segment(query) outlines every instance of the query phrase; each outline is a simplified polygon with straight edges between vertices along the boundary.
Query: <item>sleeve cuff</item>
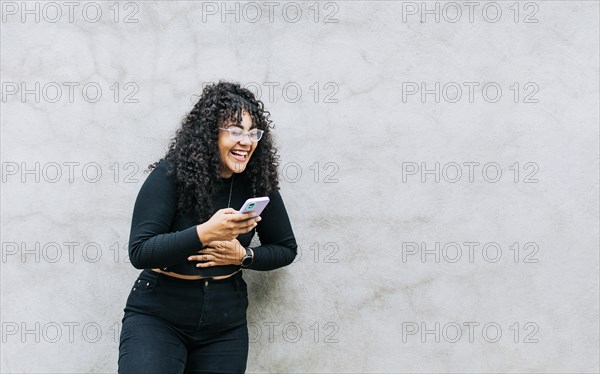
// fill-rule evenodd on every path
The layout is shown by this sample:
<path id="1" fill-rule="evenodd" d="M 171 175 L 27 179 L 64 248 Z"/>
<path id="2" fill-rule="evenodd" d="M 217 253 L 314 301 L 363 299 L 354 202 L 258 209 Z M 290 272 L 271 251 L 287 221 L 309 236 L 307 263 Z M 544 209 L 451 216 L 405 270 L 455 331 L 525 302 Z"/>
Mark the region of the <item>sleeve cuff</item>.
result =
<path id="1" fill-rule="evenodd" d="M 204 245 L 201 241 L 197 233 L 196 226 L 193 226 L 179 232 L 178 235 L 179 243 L 178 245 L 182 248 L 193 248 L 194 252 L 203 248 Z"/>

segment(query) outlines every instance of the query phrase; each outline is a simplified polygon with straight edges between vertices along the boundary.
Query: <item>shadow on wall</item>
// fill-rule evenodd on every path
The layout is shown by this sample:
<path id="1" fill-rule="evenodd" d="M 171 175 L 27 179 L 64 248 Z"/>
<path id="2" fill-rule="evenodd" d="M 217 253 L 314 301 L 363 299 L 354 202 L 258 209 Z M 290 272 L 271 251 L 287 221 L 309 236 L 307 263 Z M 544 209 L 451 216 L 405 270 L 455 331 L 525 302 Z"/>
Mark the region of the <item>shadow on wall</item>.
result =
<path id="1" fill-rule="evenodd" d="M 266 316 L 264 312 L 272 311 L 273 316 L 282 316 L 283 310 L 294 310 L 297 305 L 297 301 L 289 291 L 294 289 L 293 284 L 293 278 L 289 273 L 293 267 L 293 263 L 289 266 L 284 268 L 266 272 L 248 270 L 244 271 L 243 276 L 248 286 L 248 296 L 249 300 L 248 315 L 248 320 L 254 320 L 259 323 L 263 321 Z M 281 307 L 282 310 L 276 310 Z"/>

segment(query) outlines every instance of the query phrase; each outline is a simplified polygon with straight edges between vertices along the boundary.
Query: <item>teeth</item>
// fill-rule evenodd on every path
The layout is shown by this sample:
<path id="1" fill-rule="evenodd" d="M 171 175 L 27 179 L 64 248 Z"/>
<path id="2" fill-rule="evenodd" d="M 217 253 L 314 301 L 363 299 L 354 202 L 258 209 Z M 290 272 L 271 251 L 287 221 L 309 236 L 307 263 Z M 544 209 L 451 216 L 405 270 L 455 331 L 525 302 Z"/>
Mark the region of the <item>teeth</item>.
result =
<path id="1" fill-rule="evenodd" d="M 247 152 L 243 152 L 233 151 L 231 153 L 237 156 L 245 158 L 247 157 Z"/>

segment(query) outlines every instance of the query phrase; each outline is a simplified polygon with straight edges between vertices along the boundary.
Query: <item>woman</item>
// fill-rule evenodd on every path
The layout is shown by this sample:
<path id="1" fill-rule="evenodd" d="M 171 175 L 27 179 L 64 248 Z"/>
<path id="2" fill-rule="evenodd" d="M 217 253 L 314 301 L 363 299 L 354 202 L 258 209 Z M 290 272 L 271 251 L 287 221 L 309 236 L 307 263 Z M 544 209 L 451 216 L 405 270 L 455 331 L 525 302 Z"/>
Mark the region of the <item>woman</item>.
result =
<path id="1" fill-rule="evenodd" d="M 132 286 L 124 311 L 119 348 L 119 373 L 226 373 L 245 372 L 248 352 L 248 335 L 246 315 L 248 304 L 246 284 L 242 276 L 243 269 L 270 270 L 291 264 L 296 255 L 297 243 L 278 186 L 277 153 L 272 136 L 270 114 L 251 92 L 235 83 L 221 81 L 205 87 L 200 98 L 177 131 L 164 158 L 148 167 L 152 170 L 142 185 L 134 205 L 129 244 L 129 256 L 133 267 L 143 270 Z M 237 213 L 247 198 L 268 196 L 271 200 L 260 216 Z M 248 247 L 256 229 L 261 245 L 253 248 Z"/>

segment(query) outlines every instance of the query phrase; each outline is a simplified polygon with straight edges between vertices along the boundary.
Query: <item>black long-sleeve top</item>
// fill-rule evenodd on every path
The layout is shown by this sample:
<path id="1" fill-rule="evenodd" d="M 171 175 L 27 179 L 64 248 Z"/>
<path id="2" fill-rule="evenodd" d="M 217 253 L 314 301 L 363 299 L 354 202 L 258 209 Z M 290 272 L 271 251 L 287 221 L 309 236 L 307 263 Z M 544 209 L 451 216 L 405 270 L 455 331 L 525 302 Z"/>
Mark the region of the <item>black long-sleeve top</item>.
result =
<path id="1" fill-rule="evenodd" d="M 202 243 L 197 233 L 196 226 L 202 223 L 189 214 L 179 214 L 177 207 L 177 192 L 174 177 L 166 174 L 168 160 L 162 158 L 155 168 L 151 171 L 141 187 L 134 205 L 128 250 L 131 263 L 135 268 L 142 269 L 161 268 L 165 270 L 187 275 L 216 276 L 230 274 L 239 269 L 238 265 L 215 266 L 207 268 L 196 268 L 197 261 L 186 260 L 188 256 L 195 254 L 208 243 Z M 270 202 L 260 216 L 262 218 L 254 229 L 247 233 L 239 235 L 237 239 L 244 247 L 248 247 L 256 230 L 261 246 L 253 247 L 254 259 L 249 269 L 266 271 L 286 266 L 294 260 L 297 252 L 297 244 L 280 192 L 276 191 L 269 195 Z M 230 207 L 239 210 L 246 199 L 251 197 L 247 174 L 243 171 L 228 178 L 221 178 L 219 187 L 213 196 L 214 212 L 227 206 L 232 178 L 233 182 Z"/>

